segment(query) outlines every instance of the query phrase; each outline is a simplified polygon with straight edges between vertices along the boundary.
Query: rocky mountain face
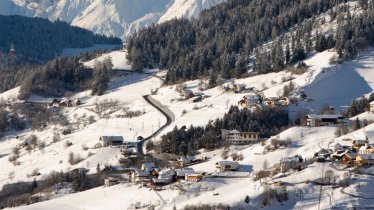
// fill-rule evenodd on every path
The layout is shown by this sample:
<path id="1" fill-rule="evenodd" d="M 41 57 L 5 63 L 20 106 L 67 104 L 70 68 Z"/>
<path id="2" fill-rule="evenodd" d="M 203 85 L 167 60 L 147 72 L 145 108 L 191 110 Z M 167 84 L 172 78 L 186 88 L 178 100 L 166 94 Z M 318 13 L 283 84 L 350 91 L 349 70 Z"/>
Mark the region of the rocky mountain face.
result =
<path id="1" fill-rule="evenodd" d="M 47 18 L 53 21 L 59 19 L 71 23 L 72 25 L 88 29 L 96 33 L 116 36 L 125 40 L 127 36 L 131 34 L 137 30 L 152 24 L 164 22 L 176 18 L 193 18 L 198 16 L 203 9 L 207 9 L 226 0 L 0 0 L 0 14 L 7 15 L 19 15 L 33 17 L 38 17 Z"/>

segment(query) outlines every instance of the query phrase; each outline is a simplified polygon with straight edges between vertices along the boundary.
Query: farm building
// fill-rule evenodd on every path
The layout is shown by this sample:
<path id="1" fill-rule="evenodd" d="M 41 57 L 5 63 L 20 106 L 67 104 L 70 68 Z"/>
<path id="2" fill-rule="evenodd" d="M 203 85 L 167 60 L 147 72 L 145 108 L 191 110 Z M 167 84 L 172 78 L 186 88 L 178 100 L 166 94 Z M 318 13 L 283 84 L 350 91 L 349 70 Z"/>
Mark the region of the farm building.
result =
<path id="1" fill-rule="evenodd" d="M 239 163 L 235 161 L 220 161 L 216 163 L 216 170 L 219 172 L 231 171 L 235 171 L 238 170 L 239 166 Z"/>
<path id="2" fill-rule="evenodd" d="M 123 144 L 124 138 L 121 136 L 101 136 L 99 139 L 100 142 L 102 142 L 102 146 L 107 147 L 105 146 L 109 146 L 122 145 Z"/>
<path id="3" fill-rule="evenodd" d="M 335 124 L 341 123 L 343 118 L 342 115 L 322 115 L 310 114 L 312 115 L 307 115 L 307 125 L 312 127 L 316 127 L 321 126 Z"/>

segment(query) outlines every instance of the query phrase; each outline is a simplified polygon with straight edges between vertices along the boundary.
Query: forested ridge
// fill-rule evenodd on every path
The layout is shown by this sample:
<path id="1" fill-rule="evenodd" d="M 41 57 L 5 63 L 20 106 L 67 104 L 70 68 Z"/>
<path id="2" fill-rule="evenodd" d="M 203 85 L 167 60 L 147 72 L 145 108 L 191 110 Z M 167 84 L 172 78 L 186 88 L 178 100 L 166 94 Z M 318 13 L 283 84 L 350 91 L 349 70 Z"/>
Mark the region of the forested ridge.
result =
<path id="1" fill-rule="evenodd" d="M 94 34 L 90 31 L 79 27 L 71 26 L 67 23 L 58 20 L 54 22 L 40 18 L 31 18 L 20 16 L 6 16 L 0 15 L 0 32 L 1 36 L 0 43 L 0 52 L 6 54 L 9 50 L 12 43 L 14 43 L 17 55 L 22 56 L 23 59 L 35 61 L 46 61 L 54 58 L 60 54 L 64 48 L 78 48 L 89 47 L 95 44 L 121 44 L 122 42 L 119 38 L 102 36 Z"/>
<path id="2" fill-rule="evenodd" d="M 190 21 L 182 19 L 171 21 L 143 29 L 129 38 L 127 46 L 128 53 L 128 59 L 133 62 L 133 69 L 139 70 L 148 67 L 157 67 L 169 69 L 166 78 L 166 83 L 176 83 L 180 81 L 197 79 L 202 76 L 215 76 L 220 75 L 224 78 L 238 77 L 247 71 L 247 65 L 251 54 L 260 53 L 253 50 L 268 41 L 275 39 L 295 26 L 300 25 L 307 19 L 311 19 L 346 1 L 347 0 L 334 0 L 330 1 L 320 0 L 230 0 L 209 10 L 203 12 L 198 19 Z M 287 55 L 289 62 L 301 59 L 305 50 L 306 41 L 303 33 L 295 34 L 294 43 L 290 43 L 289 55 L 282 54 L 284 61 L 282 65 L 286 64 Z M 337 16 L 339 11 L 332 11 L 332 15 Z M 272 70 L 273 63 L 270 67 L 267 71 Z M 365 5 L 364 0 L 360 4 Z M 258 70 L 262 67 L 258 65 Z"/>

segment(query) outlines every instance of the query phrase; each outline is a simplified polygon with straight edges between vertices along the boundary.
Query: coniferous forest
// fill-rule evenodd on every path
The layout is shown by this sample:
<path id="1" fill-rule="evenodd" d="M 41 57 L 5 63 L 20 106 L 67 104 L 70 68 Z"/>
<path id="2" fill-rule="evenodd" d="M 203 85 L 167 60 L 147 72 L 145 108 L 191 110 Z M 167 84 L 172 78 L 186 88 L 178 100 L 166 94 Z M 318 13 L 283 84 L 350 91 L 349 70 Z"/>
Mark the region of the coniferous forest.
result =
<path id="1" fill-rule="evenodd" d="M 283 129 L 287 128 L 289 125 L 289 119 L 287 109 L 283 108 L 271 108 L 267 107 L 253 111 L 247 109 L 239 110 L 237 106 L 232 106 L 227 114 L 226 113 L 222 119 L 217 119 L 208 123 L 205 127 L 199 126 L 190 126 L 189 128 L 183 127 L 179 128 L 175 127 L 172 131 L 162 136 L 161 141 L 156 143 L 156 150 L 160 152 L 172 153 L 178 155 L 195 154 L 197 150 L 204 148 L 207 149 L 214 149 L 222 146 L 224 142 L 221 137 L 221 129 L 226 129 L 231 130 L 236 129 L 240 131 L 255 131 L 261 133 L 261 137 L 266 138 L 279 133 Z"/>
<path id="2" fill-rule="evenodd" d="M 165 83 L 172 84 L 182 81 L 197 79 L 201 77 L 211 76 L 215 78 L 219 75 L 225 79 L 239 77 L 248 71 L 248 65 L 251 61 L 249 56 L 254 55 L 254 66 L 255 73 L 265 73 L 283 70 L 287 64 L 295 63 L 305 58 L 312 51 L 321 51 L 335 47 L 339 55 L 339 61 L 351 59 L 356 56 L 358 48 L 374 43 L 374 3 L 366 0 L 359 0 L 358 5 L 363 12 L 354 16 L 350 16 L 348 4 L 336 6 L 349 1 L 343 0 L 334 0 L 330 1 L 318 0 L 282 0 L 278 1 L 266 0 L 230 0 L 209 10 L 205 11 L 195 20 L 174 20 L 141 30 L 130 38 L 127 45 L 128 53 L 128 59 L 133 62 L 133 69 L 138 70 L 149 67 L 157 67 L 168 70 Z M 311 37 L 311 30 L 317 25 L 316 16 L 328 11 L 332 21 L 337 21 L 338 26 L 334 34 L 329 35 L 321 34 Z M 262 45 L 271 40 L 275 40 L 269 49 L 263 49 Z"/>
<path id="3" fill-rule="evenodd" d="M 22 56 L 22 59 L 34 61 L 46 61 L 54 58 L 59 55 L 64 48 L 78 48 L 89 47 L 95 44 L 122 44 L 122 42 L 119 38 L 111 37 L 107 37 L 100 35 L 93 34 L 91 31 L 77 27 L 71 26 L 67 23 L 58 20 L 54 22 L 40 18 L 31 18 L 20 16 L 6 16 L 0 15 L 0 32 L 1 36 L 0 43 L 0 52 L 6 54 L 9 50 L 12 43 L 15 45 L 16 52 L 18 56 Z"/>

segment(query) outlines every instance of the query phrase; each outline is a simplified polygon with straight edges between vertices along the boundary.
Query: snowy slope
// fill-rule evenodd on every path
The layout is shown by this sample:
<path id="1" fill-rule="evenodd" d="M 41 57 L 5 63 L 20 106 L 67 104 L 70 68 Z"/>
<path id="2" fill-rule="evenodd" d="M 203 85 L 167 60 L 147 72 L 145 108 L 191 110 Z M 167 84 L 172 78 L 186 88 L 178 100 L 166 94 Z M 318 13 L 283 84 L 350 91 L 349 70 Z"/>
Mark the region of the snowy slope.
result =
<path id="1" fill-rule="evenodd" d="M 11 15 L 17 14 L 26 16 L 47 18 L 53 21 L 58 19 L 69 22 L 73 25 L 88 29 L 94 32 L 109 35 L 113 35 L 124 39 L 133 32 L 139 29 L 150 25 L 154 23 L 159 23 L 176 18 L 191 18 L 195 17 L 203 10 L 225 1 L 226 0 L 108 0 L 104 1 L 100 0 L 53 0 L 49 1 L 27 0 L 0 0 L 0 14 Z"/>

